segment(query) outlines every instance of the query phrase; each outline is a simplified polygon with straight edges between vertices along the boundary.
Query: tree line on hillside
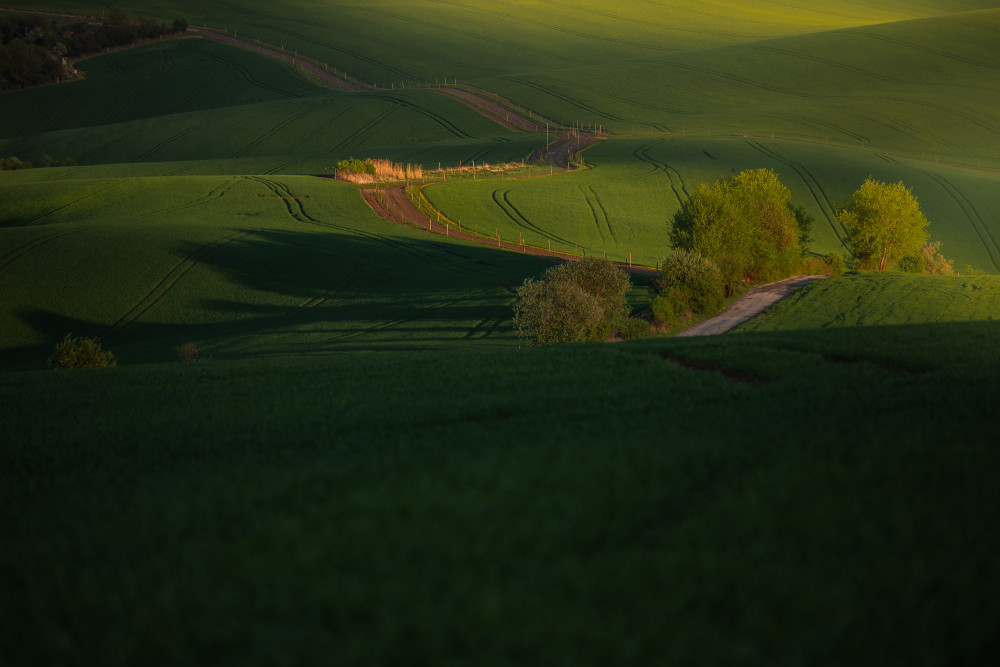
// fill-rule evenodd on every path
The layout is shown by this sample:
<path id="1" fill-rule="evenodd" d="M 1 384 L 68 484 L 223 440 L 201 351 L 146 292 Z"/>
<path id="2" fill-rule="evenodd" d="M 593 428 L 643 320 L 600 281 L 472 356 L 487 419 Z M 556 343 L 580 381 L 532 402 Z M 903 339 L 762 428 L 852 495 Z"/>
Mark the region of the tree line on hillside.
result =
<path id="1" fill-rule="evenodd" d="M 136 19 L 127 11 L 114 9 L 107 12 L 103 20 L 79 21 L 63 23 L 34 14 L 6 14 L 0 17 L 0 91 L 15 90 L 68 79 L 69 73 L 65 59 L 79 57 L 113 48 L 132 44 L 141 39 L 155 39 L 161 36 L 186 32 L 188 25 L 187 19 L 179 18 L 168 24 L 145 18 Z"/>
<path id="2" fill-rule="evenodd" d="M 628 277 L 607 260 L 589 259 L 552 268 L 539 280 L 528 279 L 517 291 L 514 322 L 520 336 L 533 345 L 607 339 L 610 332 L 622 338 L 650 336 L 652 329 L 668 330 L 679 328 L 697 316 L 709 316 L 721 310 L 726 300 L 750 286 L 803 273 L 841 274 L 846 270 L 846 261 L 835 251 L 823 257 L 810 256 L 807 251 L 813 219 L 803 207 L 792 204 L 790 192 L 771 169 L 748 170 L 710 185 L 700 184 L 674 216 L 669 241 L 674 253 L 665 258 L 652 285 L 654 292 L 646 320 L 628 317 L 626 297 L 631 285 Z M 838 217 L 847 233 L 843 241 L 858 271 L 884 271 L 893 267 L 906 272 L 953 275 L 952 262 L 940 254 L 940 242 L 931 243 L 925 228 L 929 225 L 911 191 L 901 183 L 885 184 L 869 178 L 840 209 Z"/>

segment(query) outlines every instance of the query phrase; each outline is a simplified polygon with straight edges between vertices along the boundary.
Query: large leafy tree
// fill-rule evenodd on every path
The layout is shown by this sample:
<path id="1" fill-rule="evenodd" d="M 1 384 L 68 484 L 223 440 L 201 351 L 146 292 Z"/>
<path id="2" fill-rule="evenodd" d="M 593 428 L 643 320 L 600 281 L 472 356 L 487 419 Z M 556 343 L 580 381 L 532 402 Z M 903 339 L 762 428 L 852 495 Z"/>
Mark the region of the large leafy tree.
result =
<path id="1" fill-rule="evenodd" d="M 728 288 L 732 289 L 736 282 L 771 277 L 783 271 L 802 253 L 802 242 L 806 234 L 792 205 L 790 191 L 782 184 L 772 169 L 747 170 L 711 185 L 700 184 L 675 215 L 670 239 L 673 247 L 695 252 L 719 265 Z"/>
<path id="2" fill-rule="evenodd" d="M 921 211 L 914 195 L 902 182 L 887 184 L 869 178 L 853 195 L 848 204 L 837 216 L 849 234 L 845 242 L 860 267 L 884 271 L 905 256 L 918 254 L 928 237 L 926 228 L 929 223 Z"/>

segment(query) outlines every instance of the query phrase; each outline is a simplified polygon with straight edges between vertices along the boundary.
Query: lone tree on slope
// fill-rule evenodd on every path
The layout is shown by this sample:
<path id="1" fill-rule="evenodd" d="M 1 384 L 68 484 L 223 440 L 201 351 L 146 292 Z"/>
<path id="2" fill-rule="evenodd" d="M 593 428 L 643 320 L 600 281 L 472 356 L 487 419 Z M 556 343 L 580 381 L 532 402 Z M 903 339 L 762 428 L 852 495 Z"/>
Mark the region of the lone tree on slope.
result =
<path id="1" fill-rule="evenodd" d="M 928 237 L 926 230 L 928 223 L 911 191 L 900 182 L 893 184 L 878 182 L 869 177 L 853 195 L 847 207 L 838 214 L 838 218 L 849 233 L 845 242 L 860 267 L 884 271 L 905 256 L 918 254 Z"/>

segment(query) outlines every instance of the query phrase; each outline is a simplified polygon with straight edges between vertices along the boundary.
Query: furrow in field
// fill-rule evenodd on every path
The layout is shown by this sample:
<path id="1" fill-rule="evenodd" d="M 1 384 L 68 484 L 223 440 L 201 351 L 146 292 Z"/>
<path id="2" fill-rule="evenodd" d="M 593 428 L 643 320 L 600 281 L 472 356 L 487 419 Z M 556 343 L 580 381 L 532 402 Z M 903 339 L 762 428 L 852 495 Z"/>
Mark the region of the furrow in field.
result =
<path id="1" fill-rule="evenodd" d="M 312 105 L 301 111 L 293 114 L 285 118 L 270 129 L 234 153 L 230 155 L 231 158 L 240 157 L 275 135 L 287 127 L 294 122 L 324 106 L 325 103 L 322 102 Z"/>
<path id="2" fill-rule="evenodd" d="M 116 181 L 107 186 L 90 193 L 61 206 L 57 207 L 24 222 L 22 226 L 27 226 L 52 215 L 63 211 L 84 201 L 103 195 L 113 189 L 118 187 L 123 183 L 120 181 Z"/>
<path id="3" fill-rule="evenodd" d="M 836 61 L 787 49 L 761 45 L 749 45 L 749 48 L 776 54 L 785 57 L 795 58 L 805 60 L 851 73 L 869 77 L 879 80 L 891 83 L 906 83 L 904 80 L 882 74 L 881 73 L 849 65 Z"/>
<path id="4" fill-rule="evenodd" d="M 371 119 L 365 124 L 340 142 L 339 144 L 328 151 L 330 153 L 335 153 L 357 142 L 381 124 L 388 116 L 397 111 L 398 107 L 391 107 Z"/>
<path id="5" fill-rule="evenodd" d="M 160 142 L 148 150 L 131 160 L 133 163 L 143 161 L 169 144 L 208 124 L 207 121 L 187 127 L 187 128 Z"/>
<path id="6" fill-rule="evenodd" d="M 231 234 L 206 244 L 200 247 L 191 253 L 175 266 L 151 289 L 127 311 L 99 335 L 103 341 L 119 334 L 136 321 L 158 303 L 194 268 L 210 254 L 235 241 L 248 236 L 250 231 Z"/>
<path id="7" fill-rule="evenodd" d="M 231 189 L 247 177 L 237 176 L 228 179 L 205 194 L 193 200 L 183 203 L 147 212 L 132 216 L 131 219 L 138 220 L 152 216 L 161 217 L 166 213 L 173 212 L 193 207 L 200 206 L 214 199 L 220 199 Z M 181 168 L 178 172 L 192 167 L 190 165 Z"/>
<path id="8" fill-rule="evenodd" d="M 218 75 L 214 75 L 199 86 L 192 88 L 192 90 L 175 104 L 169 111 L 170 114 L 180 113 L 184 106 L 208 88 L 215 84 L 216 80 L 219 78 Z"/>
<path id="9" fill-rule="evenodd" d="M 138 131 L 127 134 L 121 135 L 83 154 L 79 158 L 80 161 L 85 161 L 92 157 L 92 156 L 117 144 L 131 138 L 140 133 Z"/>
<path id="10" fill-rule="evenodd" d="M 893 130 L 918 142 L 926 142 L 930 140 L 936 141 L 949 149 L 957 152 L 961 150 L 958 146 L 938 136 L 934 135 L 899 118 L 869 110 L 855 110 L 858 115 L 862 117 L 867 117 L 889 129 Z"/>
<path id="11" fill-rule="evenodd" d="M 751 79 L 703 67 L 664 60 L 659 63 L 666 67 L 690 71 L 743 85 L 752 88 L 756 88 L 770 92 L 803 99 L 811 99 L 815 97 L 795 89 L 784 88 L 758 80 Z"/>
<path id="12" fill-rule="evenodd" d="M 471 135 L 463 131 L 445 118 L 421 106 L 409 101 L 395 97 L 386 97 L 387 101 L 414 111 L 432 120 L 454 136 L 460 138 L 471 138 Z"/>
<path id="13" fill-rule="evenodd" d="M 601 118 L 618 122 L 625 122 L 624 119 L 608 112 L 597 109 L 579 100 L 570 97 L 553 89 L 520 77 L 516 77 L 506 76 L 501 78 L 533 89 L 544 94 L 560 100 Z"/>
<path id="14" fill-rule="evenodd" d="M 807 118 L 783 115 L 779 114 L 771 114 L 766 117 L 777 120 L 784 121 L 789 121 L 793 124 L 798 124 L 815 127 L 828 135 L 838 135 L 849 137 L 858 142 L 869 142 L 868 136 L 860 135 L 842 127 L 829 122 L 820 120 L 815 118 Z"/>
<path id="15" fill-rule="evenodd" d="M 258 79 L 245 67 L 217 54 L 206 51 L 202 55 L 207 58 L 215 61 L 238 72 L 245 80 L 252 84 L 288 98 L 295 98 L 300 96 Z"/>
<path id="16" fill-rule="evenodd" d="M 809 190 L 838 240 L 843 243 L 846 232 L 836 215 L 836 208 L 832 203 L 819 182 L 805 166 L 777 153 L 755 141 L 746 141 L 747 145 L 773 160 L 785 165 L 792 169 Z"/>
<path id="17" fill-rule="evenodd" d="M 994 64 L 962 56 L 948 51 L 937 49 L 881 34 L 877 34 L 864 30 L 855 30 L 851 33 L 867 38 L 909 48 L 931 54 L 935 56 L 971 65 L 989 69 L 1000 69 L 1000 64 Z"/>
<path id="18" fill-rule="evenodd" d="M 569 245 L 574 243 L 572 241 L 537 226 L 529 221 L 511 202 L 509 198 L 510 190 L 506 190 L 501 194 L 501 190 L 494 190 L 492 194 L 492 198 L 494 202 L 515 225 L 550 240 L 555 241 Z"/>
<path id="19" fill-rule="evenodd" d="M 939 185 L 959 206 L 983 245 L 995 269 L 1000 270 L 1000 245 L 988 226 L 971 201 L 953 184 L 942 176 L 924 170 L 926 175 Z"/>
<path id="20" fill-rule="evenodd" d="M 653 167 L 653 173 L 662 172 L 667 178 L 672 191 L 681 207 L 689 196 L 683 178 L 677 170 L 664 162 L 658 160 L 650 155 L 650 151 L 654 148 L 664 143 L 665 140 L 657 140 L 646 144 L 635 150 L 632 154 L 636 159 Z"/>
<path id="21" fill-rule="evenodd" d="M 923 100 L 917 100 L 904 98 L 886 97 L 885 100 L 917 106 L 921 106 L 944 112 L 948 114 L 956 116 L 992 133 L 1000 135 L 1000 121 L 987 117 L 976 117 L 962 111 L 962 110 Z"/>
<path id="22" fill-rule="evenodd" d="M 323 341 L 325 344 L 337 343 L 390 329 L 423 318 L 429 313 L 439 310 L 446 309 L 457 304 L 468 302 L 493 291 L 495 287 L 490 287 L 479 290 L 464 293 L 454 298 L 436 302 L 412 312 L 406 316 L 390 320 L 377 324 L 334 336 Z"/>
<path id="23" fill-rule="evenodd" d="M 604 229 L 607 225 L 606 221 L 603 221 L 599 215 L 597 206 L 581 185 L 578 189 L 579 189 L 592 213 L 592 218 L 601 240 L 602 247 L 606 247 L 607 243 L 604 233 Z"/>
<path id="24" fill-rule="evenodd" d="M 15 261 L 21 257 L 52 241 L 85 230 L 82 228 L 64 232 L 51 234 L 38 238 L 32 240 L 14 248 L 0 257 L 0 271 L 2 271 Z"/>

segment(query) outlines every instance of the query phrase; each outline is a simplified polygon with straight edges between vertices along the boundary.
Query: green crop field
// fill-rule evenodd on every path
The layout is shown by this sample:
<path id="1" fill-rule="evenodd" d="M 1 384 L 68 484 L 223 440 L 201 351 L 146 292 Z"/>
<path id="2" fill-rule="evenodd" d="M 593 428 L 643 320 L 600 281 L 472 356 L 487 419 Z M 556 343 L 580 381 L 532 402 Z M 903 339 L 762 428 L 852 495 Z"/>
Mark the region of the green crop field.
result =
<path id="1" fill-rule="evenodd" d="M 365 83 L 362 91 L 341 90 L 263 53 L 189 34 L 85 58 L 80 81 L 0 93 L 0 157 L 68 165 L 0 173 L 0 664 L 485 664 L 981 665 L 995 662 L 1000 614 L 996 410 L 1000 397 L 1000 3 L 995 0 L 748 1 L 448 0 L 150 0 L 24 0 L 19 7 L 100 16 L 114 6 L 168 23 L 177 17 L 315 60 Z M 668 253 L 672 218 L 692 189 L 746 169 L 771 168 L 814 219 L 809 252 L 847 254 L 837 209 L 868 176 L 911 187 L 958 276 L 853 273 L 812 283 L 728 335 L 527 348 L 511 324 L 516 286 L 552 266 L 549 260 L 461 241 L 383 220 L 350 184 L 330 178 L 337 162 L 350 157 L 389 159 L 423 166 L 426 201 L 465 230 L 563 252 L 656 266 Z M 498 93 L 548 131 L 515 132 L 434 89 L 445 81 Z M 67 333 L 97 337 L 118 357 L 116 368 L 48 372 L 45 360 Z M 538 156 L 569 127 L 602 135 L 564 171 Z M 512 173 L 434 173 L 440 167 L 525 161 Z M 628 303 L 637 311 L 650 301 L 650 277 L 636 278 Z M 203 363 L 179 363 L 179 346 L 198 347 Z"/>
<path id="2" fill-rule="evenodd" d="M 175 348 L 191 340 L 216 357 L 316 353 L 338 348 L 437 346 L 464 341 L 515 343 L 510 324 L 511 286 L 548 265 L 544 261 L 455 244 L 381 220 L 364 203 L 351 185 L 317 177 L 218 177 L 188 176 L 35 181 L 30 177 L 64 170 L 28 170 L 6 177 L 8 205 L 0 222 L 6 249 L 0 257 L 0 299 L 5 305 L 0 326 L 0 344 L 5 360 L 36 368 L 42 366 L 52 339 L 71 331 L 79 335 L 99 335 L 120 355 L 122 363 L 176 358 Z"/>

